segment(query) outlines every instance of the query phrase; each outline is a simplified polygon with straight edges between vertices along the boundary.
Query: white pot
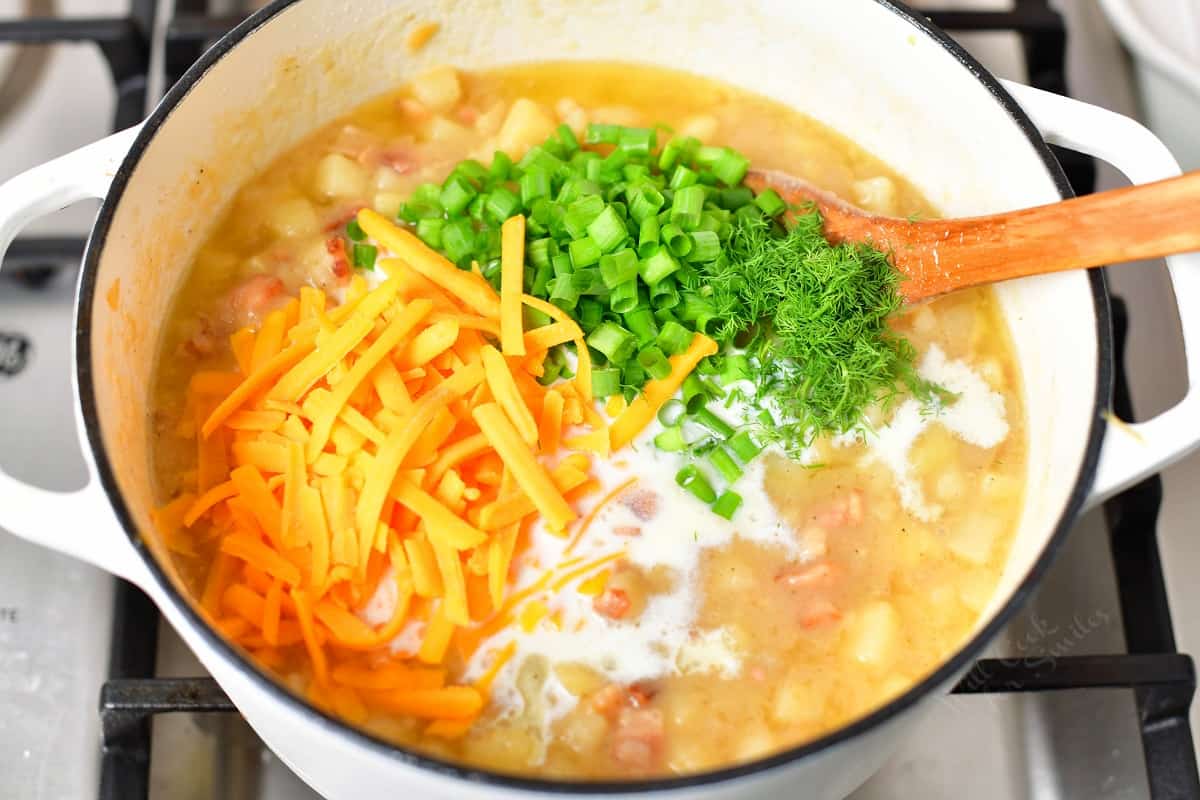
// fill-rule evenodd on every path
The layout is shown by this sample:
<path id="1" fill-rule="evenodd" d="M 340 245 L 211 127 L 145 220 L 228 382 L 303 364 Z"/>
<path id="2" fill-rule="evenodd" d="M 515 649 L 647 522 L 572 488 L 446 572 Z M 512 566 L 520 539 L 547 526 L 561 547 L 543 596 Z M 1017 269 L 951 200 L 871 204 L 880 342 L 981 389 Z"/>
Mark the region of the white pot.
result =
<path id="1" fill-rule="evenodd" d="M 315 710 L 285 690 L 208 628 L 181 590 L 169 562 L 148 530 L 154 501 L 148 453 L 148 394 L 159 326 L 193 251 L 235 188 L 314 128 L 438 61 L 479 69 L 518 60 L 588 58 L 652 62 L 730 81 L 806 111 L 854 140 L 908 178 L 947 215 L 970 215 L 1055 201 L 1070 191 L 1043 138 L 1108 159 L 1139 183 L 1179 172 L 1167 150 L 1139 125 L 1109 112 L 1020 86 L 1000 84 L 925 19 L 883 0 L 709 0 L 696 4 L 549 0 L 408 1 L 280 0 L 227 35 L 192 68 L 145 123 L 29 172 L 0 187 L 0 252 L 20 227 L 40 214 L 85 197 L 105 197 L 81 271 L 76 326 L 77 421 L 93 475 L 91 486 L 75 494 L 51 494 L 0 475 L 0 527 L 106 568 L 145 589 L 269 746 L 304 779 L 329 798 L 486 798 L 607 792 L 618 795 L 666 793 L 679 797 L 842 797 L 878 768 L 924 706 L 955 681 L 1036 584 L 1075 517 L 1087 506 L 1191 451 L 1200 435 L 1200 396 L 1193 388 L 1179 406 L 1142 425 L 1105 425 L 1113 366 L 1107 294 L 1101 273 L 1066 273 L 1005 284 L 997 289 L 1023 371 L 1029 437 L 1029 494 L 1002 583 L 969 643 L 911 691 L 844 729 L 766 760 L 695 777 L 639 783 L 578 785 L 503 777 L 441 763 L 375 740 Z M 1173 259 L 1172 270 L 1193 375 L 1200 375 L 1200 275 L 1195 257 Z M 410 56 L 402 42 L 417 19 L 440 21 L 442 29 L 425 50 Z"/>

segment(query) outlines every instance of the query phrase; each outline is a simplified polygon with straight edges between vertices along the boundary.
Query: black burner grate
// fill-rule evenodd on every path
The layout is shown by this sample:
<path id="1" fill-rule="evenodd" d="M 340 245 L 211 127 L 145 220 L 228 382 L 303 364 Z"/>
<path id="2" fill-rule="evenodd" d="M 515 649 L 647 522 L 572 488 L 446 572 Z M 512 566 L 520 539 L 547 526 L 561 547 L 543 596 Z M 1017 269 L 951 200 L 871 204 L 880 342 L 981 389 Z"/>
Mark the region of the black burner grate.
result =
<path id="1" fill-rule="evenodd" d="M 1054 691 L 1073 689 L 1133 689 L 1140 720 L 1148 783 L 1154 800 L 1200 799 L 1200 787 L 1188 716 L 1196 684 L 1191 658 L 1177 653 L 1155 535 L 1162 492 L 1162 482 L 1155 476 L 1107 503 L 1106 512 L 1129 653 L 1048 659 L 980 660 L 953 691 L 964 694 Z M 146 597 L 130 584 L 118 585 L 109 681 L 101 690 L 100 705 L 104 741 L 100 797 L 104 800 L 137 800 L 148 797 L 151 722 L 154 715 L 173 712 L 233 712 L 232 704 L 211 678 L 167 679 L 154 677 L 159 614 Z M 112 19 L 0 21 L 0 42 L 93 42 L 104 55 L 119 93 L 114 127 L 134 125 L 142 116 L 150 67 L 150 32 L 155 30 L 156 0 L 131 0 L 129 15 Z M 1013 10 L 1001 12 L 927 11 L 927 15 L 949 32 L 1010 31 L 1020 34 L 1032 85 L 1065 94 L 1064 60 L 1067 34 L 1061 18 L 1044 0 L 1017 0 Z M 168 82 L 175 81 L 209 44 L 241 19 L 207 15 L 205 0 L 177 0 L 173 16 L 165 22 L 164 69 Z M 26 238 L 18 241 L 8 255 L 8 266 L 26 273 L 31 281 L 54 265 L 77 260 L 84 244 L 76 239 Z M 1127 321 L 1122 302 L 1113 302 L 1119 367 L 1114 409 L 1129 418 L 1132 404 L 1121 366 Z M 1086 193 L 1094 188 L 1095 170 L 1092 160 L 1067 151 L 1056 151 L 1076 191 Z"/>

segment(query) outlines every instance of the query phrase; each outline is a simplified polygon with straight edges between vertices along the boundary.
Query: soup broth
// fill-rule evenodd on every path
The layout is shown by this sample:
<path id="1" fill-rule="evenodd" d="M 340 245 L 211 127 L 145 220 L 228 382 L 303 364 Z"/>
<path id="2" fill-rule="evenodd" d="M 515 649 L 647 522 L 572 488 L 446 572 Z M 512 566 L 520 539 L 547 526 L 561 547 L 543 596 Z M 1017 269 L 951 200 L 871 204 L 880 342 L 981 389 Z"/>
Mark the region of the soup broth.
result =
<path id="1" fill-rule="evenodd" d="M 359 208 L 369 207 L 392 219 L 420 183 L 441 180 L 464 157 L 488 164 L 498 148 L 517 158 L 562 122 L 581 136 L 588 122 L 653 127 L 736 148 L 757 167 L 788 171 L 873 212 L 901 216 L 937 213 L 911 185 L 885 165 L 799 112 L 730 86 L 663 70 L 597 62 L 523 66 L 476 74 L 441 69 L 324 127 L 243 188 L 201 248 L 164 329 L 155 390 L 155 465 L 165 506 L 160 527 L 176 562 L 214 623 L 299 694 L 375 734 L 449 760 L 506 772 L 588 779 L 695 773 L 750 760 L 808 741 L 860 717 L 913 685 L 965 642 L 998 582 L 1020 510 L 1025 472 L 1025 434 L 1017 365 L 991 289 L 969 290 L 901 311 L 892 326 L 916 347 L 918 371 L 956 396 L 936 414 L 909 397 L 870 411 L 857 429 L 815 440 L 798 458 L 771 450 L 747 466 L 737 484 L 745 505 L 726 522 L 676 483 L 683 456 L 655 449 L 656 421 L 629 447 L 593 461 L 594 490 L 572 501 L 581 518 L 560 538 L 536 520 L 519 533 L 500 609 L 472 605 L 472 625 L 456 626 L 443 656 L 397 672 L 422 651 L 439 601 L 416 590 L 405 624 L 388 643 L 363 651 L 342 647 L 326 632 L 315 635 L 329 663 L 324 681 L 315 672 L 304 625 L 282 579 L 221 546 L 233 521 L 204 516 L 186 526 L 181 515 L 248 451 L 236 449 L 253 426 L 277 424 L 285 443 L 289 424 L 312 425 L 298 412 L 271 409 L 238 417 L 240 428 L 206 438 L 198 432 L 218 401 L 197 401 L 196 386 L 268 359 L 254 350 L 269 316 L 309 286 L 326 292 L 330 309 L 383 282 L 382 270 L 358 270 L 338 237 Z M 484 686 L 485 707 L 466 723 L 434 719 L 384 695 L 416 686 L 438 669 L 437 683 Z M 387 621 L 398 601 L 385 558 L 370 561 L 368 592 L 333 588 L 328 595 L 369 626 Z M 261 619 L 274 606 L 278 629 L 263 631 Z M 271 487 L 279 504 L 288 504 L 282 478 Z M 621 408 L 597 401 L 595 413 L 605 418 Z M 480 577 L 466 551 L 459 568 Z"/>

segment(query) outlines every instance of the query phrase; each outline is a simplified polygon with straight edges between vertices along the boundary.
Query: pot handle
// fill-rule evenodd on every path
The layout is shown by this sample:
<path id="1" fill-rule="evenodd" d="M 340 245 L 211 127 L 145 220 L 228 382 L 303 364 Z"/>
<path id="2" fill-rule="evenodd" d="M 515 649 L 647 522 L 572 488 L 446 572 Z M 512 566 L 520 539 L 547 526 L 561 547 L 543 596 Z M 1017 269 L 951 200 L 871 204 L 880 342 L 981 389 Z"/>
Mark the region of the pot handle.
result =
<path id="1" fill-rule="evenodd" d="M 91 481 L 84 489 L 69 493 L 54 492 L 28 485 L 0 471 L 0 527 L 26 540 L 86 561 L 121 577 L 133 578 L 141 566 L 117 521 L 87 457 Z M 140 125 L 91 144 L 21 174 L 0 185 L 0 260 L 17 233 L 32 220 L 84 199 L 103 198 L 140 129 Z"/>
<path id="2" fill-rule="evenodd" d="M 1189 380 L 1188 392 L 1178 404 L 1155 417 L 1137 424 L 1109 418 L 1094 482 L 1084 506 L 1091 507 L 1187 456 L 1200 446 L 1200 253 L 1187 253 L 1166 258 L 1180 318 Z M 1137 185 L 1180 175 L 1182 170 L 1168 149 L 1153 133 L 1134 120 L 1099 107 L 1008 81 L 1005 86 L 1035 123 L 1047 142 L 1105 160 Z"/>

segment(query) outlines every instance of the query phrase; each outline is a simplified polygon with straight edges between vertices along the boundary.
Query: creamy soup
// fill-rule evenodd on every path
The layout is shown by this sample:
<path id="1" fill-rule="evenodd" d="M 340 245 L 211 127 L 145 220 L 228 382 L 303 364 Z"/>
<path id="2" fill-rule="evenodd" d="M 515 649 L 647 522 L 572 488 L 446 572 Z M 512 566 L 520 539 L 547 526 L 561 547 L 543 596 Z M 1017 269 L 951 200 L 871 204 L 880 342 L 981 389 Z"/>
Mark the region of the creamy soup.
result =
<path id="1" fill-rule="evenodd" d="M 390 410 L 448 383 L 495 334 L 433 288 L 434 311 L 351 393 L 324 446 L 301 458 L 321 424 L 320 398 L 330 397 L 424 290 L 378 236 L 361 245 L 344 237 L 345 225 L 365 206 L 394 221 L 419 184 L 442 180 L 462 158 L 490 164 L 497 149 L 517 160 L 562 122 L 581 139 L 589 122 L 659 129 L 738 149 L 756 166 L 792 172 L 871 211 L 901 216 L 936 213 L 910 185 L 877 160 L 796 111 L 722 84 L 657 69 L 574 62 L 528 66 L 474 74 L 442 68 L 318 131 L 241 190 L 198 254 L 164 330 L 157 374 L 154 451 L 164 506 L 158 516 L 165 541 L 212 622 L 302 697 L 378 735 L 449 760 L 507 772 L 586 779 L 696 773 L 764 756 L 843 726 L 913 685 L 964 642 L 998 582 L 1021 506 L 1026 454 L 1018 369 L 991 290 L 970 290 L 901 311 L 891 325 L 915 346 L 917 373 L 955 396 L 940 407 L 907 396 L 866 412 L 860 425 L 786 454 L 774 446 L 742 465 L 735 485 L 742 504 L 725 520 L 675 479 L 689 457 L 654 445 L 663 423 L 653 419 L 629 445 L 606 454 L 594 437 L 627 409 L 626 398 L 597 399 L 585 409 L 566 388 L 566 412 L 592 431 L 546 452 L 546 411 L 563 396 L 518 373 L 516 401 L 536 405 L 540 463 L 558 483 L 571 510 L 560 531 L 532 506 L 512 525 L 488 527 L 485 503 L 526 502 L 520 470 L 490 451 L 454 462 L 447 449 L 495 443 L 475 409 L 502 394 L 478 377 L 425 427 L 446 426 L 425 461 L 404 461 L 378 524 L 355 542 L 338 538 L 338 519 L 353 519 L 406 419 Z M 379 291 L 392 292 L 352 347 L 290 395 L 268 382 L 248 388 L 213 433 L 205 427 L 247 378 L 279 359 L 271 381 L 295 365 L 287 345 L 314 336 L 316 352 L 327 351 Z M 438 515 L 450 508 L 464 520 L 463 547 L 438 550 Z M 736 426 L 745 410 L 741 395 L 733 391 L 713 407 Z M 334 533 L 319 553 L 310 525 Z M 454 581 L 466 587 L 461 602 L 449 597 Z M 319 583 L 305 595 L 294 584 Z"/>

